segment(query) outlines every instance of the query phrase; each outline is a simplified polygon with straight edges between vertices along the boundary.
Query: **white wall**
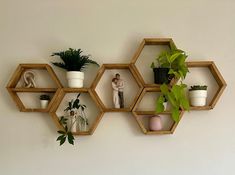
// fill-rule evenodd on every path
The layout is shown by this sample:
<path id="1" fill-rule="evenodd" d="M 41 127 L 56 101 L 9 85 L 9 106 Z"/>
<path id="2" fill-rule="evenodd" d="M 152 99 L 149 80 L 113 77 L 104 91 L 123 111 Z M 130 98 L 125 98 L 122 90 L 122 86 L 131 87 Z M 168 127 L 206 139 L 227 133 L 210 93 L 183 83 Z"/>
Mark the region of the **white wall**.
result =
<path id="1" fill-rule="evenodd" d="M 0 66 L 1 74 L 0 107 L 1 111 L 0 118 L 0 174 L 7 175 L 16 175 L 21 174 L 28 175 L 55 174 L 59 175 L 68 174 L 103 175 L 118 175 L 122 174 L 131 175 L 150 175 L 157 174 L 168 175 L 172 174 L 183 175 L 195 175 L 202 174 L 211 175 L 234 174 L 235 148 L 234 126 L 235 118 L 233 110 L 235 94 L 235 71 L 234 67 L 235 63 L 235 13 L 235 0 L 203 0 L 161 1 L 151 0 L 147 1 L 105 0 L 94 1 L 76 0 L 42 0 L 38 1 L 26 0 L 0 0 L 0 56 L 1 62 Z M 131 114 L 125 113 L 115 113 L 105 114 L 96 131 L 92 137 L 82 137 L 77 139 L 76 146 L 65 145 L 60 148 L 55 140 L 57 136 L 55 127 L 51 119 L 47 114 L 27 113 L 19 113 L 5 88 L 6 84 L 18 64 L 26 62 L 43 62 L 48 63 L 52 59 L 48 56 L 53 52 L 70 47 L 83 48 L 86 53 L 90 53 L 101 63 L 128 62 L 139 44 L 143 37 L 172 37 L 178 46 L 188 52 L 191 60 L 214 60 L 228 84 L 227 88 L 214 110 L 201 112 L 191 112 L 185 115 L 174 135 L 166 136 L 146 136 L 141 133 Z M 55 70 L 60 75 L 65 75 L 59 70 Z"/>

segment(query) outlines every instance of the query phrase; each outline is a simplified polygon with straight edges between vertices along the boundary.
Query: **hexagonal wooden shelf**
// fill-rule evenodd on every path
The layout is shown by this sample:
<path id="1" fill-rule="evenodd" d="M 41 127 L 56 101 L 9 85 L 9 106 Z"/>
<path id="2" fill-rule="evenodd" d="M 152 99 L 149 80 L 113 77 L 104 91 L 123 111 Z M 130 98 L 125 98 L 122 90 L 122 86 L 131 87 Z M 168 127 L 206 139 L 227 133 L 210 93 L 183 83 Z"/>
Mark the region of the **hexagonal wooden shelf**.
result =
<path id="1" fill-rule="evenodd" d="M 12 76 L 6 87 L 9 93 L 17 106 L 21 112 L 48 112 L 50 109 L 59 92 L 59 89 L 57 89 L 62 87 L 62 86 L 56 75 L 50 65 L 46 64 L 20 64 Z M 45 88 L 25 88 L 17 87 L 17 85 L 23 74 L 27 69 L 36 69 L 45 70 L 49 73 L 48 74 L 55 83 L 57 87 L 55 88 L 49 88 L 51 87 Z M 54 93 L 54 95 L 47 107 L 46 109 L 36 108 L 29 108 L 25 107 L 25 106 L 17 94 L 18 93 Z"/>
<path id="2" fill-rule="evenodd" d="M 59 119 L 56 113 L 62 101 L 67 93 L 88 93 L 90 96 L 92 100 L 96 106 L 98 108 L 99 112 L 95 120 L 91 126 L 88 131 L 79 131 L 72 134 L 75 135 L 92 135 L 97 127 L 104 114 L 104 113 L 99 103 L 98 103 L 96 98 L 90 89 L 86 88 L 61 88 L 59 94 L 57 97 L 56 101 L 54 101 L 54 104 L 49 113 L 53 120 L 59 130 L 64 130 L 64 127 L 60 124 Z"/>
<path id="3" fill-rule="evenodd" d="M 151 92 L 160 92 L 160 88 L 158 87 L 146 87 L 148 88 L 144 88 L 135 105 L 133 109 L 132 113 L 136 120 L 140 128 L 144 134 L 173 134 L 179 122 L 174 122 L 172 119 L 172 124 L 168 130 L 151 131 L 145 126 L 144 125 L 140 118 L 141 117 L 147 117 L 155 115 L 171 115 L 171 112 L 167 111 L 165 111 L 161 113 L 156 113 L 156 111 L 147 111 L 139 110 L 138 107 L 141 102 L 146 94 L 146 93 Z M 180 119 L 181 119 L 184 113 L 184 111 L 181 111 L 180 114 Z"/>
<path id="4" fill-rule="evenodd" d="M 136 65 L 136 63 L 139 57 L 145 46 L 150 45 L 165 45 L 169 47 L 169 49 L 171 44 L 175 45 L 172 39 L 170 38 L 144 38 L 139 47 L 135 53 L 131 61 L 131 65 L 139 78 L 141 83 L 142 83 L 144 87 L 158 87 L 161 85 L 152 83 L 153 84 L 147 84 L 144 79 L 141 75 L 141 74 Z M 175 80 L 170 83 L 172 84 L 178 82 Z"/>
<path id="5" fill-rule="evenodd" d="M 103 64 L 98 72 L 98 73 L 91 87 L 91 88 L 93 92 L 95 97 L 101 105 L 103 110 L 106 112 L 131 112 L 131 111 L 135 104 L 139 96 L 143 89 L 143 87 L 140 81 L 139 77 L 138 77 L 133 69 L 130 64 Z M 118 108 L 120 109 L 114 108 L 110 108 L 106 107 L 97 93 L 96 90 L 95 90 L 101 79 L 106 69 L 107 70 L 109 69 L 124 69 L 129 70 L 133 78 L 137 84 L 139 88 L 139 89 L 132 102 L 129 107 L 123 108 Z"/>
<path id="6" fill-rule="evenodd" d="M 221 74 L 213 61 L 191 61 L 187 62 L 188 69 L 192 68 L 195 68 L 204 67 L 209 69 L 212 75 L 216 81 L 219 87 L 217 91 L 209 104 L 210 105 L 199 107 L 190 107 L 190 110 L 209 110 L 214 108 L 219 99 L 227 85 Z"/>
<path id="7" fill-rule="evenodd" d="M 152 131 L 147 128 L 149 127 L 146 127 L 141 119 L 141 117 L 150 117 L 156 115 L 160 115 L 161 117 L 165 117 L 167 115 L 171 115 L 171 113 L 169 112 L 157 113 L 154 111 L 132 111 L 132 113 L 138 124 L 141 130 L 144 134 L 151 135 L 156 135 L 169 134 L 173 134 L 181 119 L 183 117 L 184 111 L 180 111 L 180 115 L 179 120 L 180 118 L 179 122 L 174 122 L 172 118 L 172 123 L 169 128 L 170 129 L 165 129 L 157 131 Z"/>

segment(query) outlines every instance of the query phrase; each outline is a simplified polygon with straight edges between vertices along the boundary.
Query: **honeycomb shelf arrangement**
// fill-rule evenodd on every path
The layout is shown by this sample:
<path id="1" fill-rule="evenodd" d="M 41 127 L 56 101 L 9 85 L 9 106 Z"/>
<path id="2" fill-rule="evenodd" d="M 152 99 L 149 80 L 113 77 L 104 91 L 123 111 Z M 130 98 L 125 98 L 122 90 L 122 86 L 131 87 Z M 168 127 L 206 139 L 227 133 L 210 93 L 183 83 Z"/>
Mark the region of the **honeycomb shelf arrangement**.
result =
<path id="1" fill-rule="evenodd" d="M 170 38 L 145 38 L 141 43 L 134 55 L 129 64 L 103 64 L 100 68 L 92 85 L 88 88 L 64 88 L 49 64 L 20 64 L 15 71 L 12 77 L 6 87 L 13 100 L 21 112 L 47 112 L 49 113 L 58 129 L 65 129 L 61 125 L 58 118 L 57 111 L 63 100 L 67 93 L 68 94 L 75 93 L 88 94 L 90 98 L 98 109 L 98 111 L 93 122 L 87 131 L 72 133 L 75 135 L 92 135 L 97 127 L 105 112 L 131 112 L 136 120 L 142 132 L 148 135 L 173 134 L 179 122 L 171 121 L 168 127 L 158 131 L 151 131 L 146 125 L 146 121 L 144 120 L 154 115 L 161 115 L 165 119 L 170 117 L 171 113 L 167 110 L 162 113 L 157 114 L 155 110 L 143 109 L 139 109 L 140 104 L 146 94 L 150 92 L 153 93 L 159 93 L 160 89 L 159 90 L 160 85 L 152 83 L 146 82 L 138 68 L 137 63 L 145 46 L 162 46 L 171 47 L 169 46 L 175 42 Z M 107 106 L 97 90 L 97 86 L 102 85 L 102 77 L 105 76 L 105 72 L 111 70 L 111 71 L 118 70 L 123 70 L 127 71 L 133 82 L 136 86 L 138 90 L 134 94 L 129 105 L 122 109 L 117 109 Z M 189 61 L 187 64 L 189 70 L 202 67 L 208 69 L 216 82 L 218 86 L 218 88 L 208 105 L 201 107 L 190 107 L 191 110 L 210 110 L 214 108 L 226 87 L 226 83 L 215 64 L 213 61 Z M 18 87 L 17 85 L 23 74 L 26 70 L 34 70 L 42 69 L 48 72 L 47 76 L 51 77 L 51 78 L 56 85 L 56 87 L 42 87 L 30 88 Z M 21 99 L 18 95 L 18 93 L 50 93 L 54 95 L 47 108 L 46 109 L 34 108 L 29 108 L 24 105 Z M 183 117 L 184 111 L 180 111 L 180 119 Z"/>

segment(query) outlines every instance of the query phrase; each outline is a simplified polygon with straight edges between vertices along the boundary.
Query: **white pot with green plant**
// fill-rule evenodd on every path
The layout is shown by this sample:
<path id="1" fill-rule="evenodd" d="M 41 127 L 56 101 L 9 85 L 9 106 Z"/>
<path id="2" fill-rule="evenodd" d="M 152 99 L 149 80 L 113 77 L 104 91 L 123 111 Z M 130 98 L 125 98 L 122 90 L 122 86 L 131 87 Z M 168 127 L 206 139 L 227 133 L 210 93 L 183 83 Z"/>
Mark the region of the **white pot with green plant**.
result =
<path id="1" fill-rule="evenodd" d="M 180 80 L 180 83 L 172 85 L 168 85 L 165 83 L 160 86 L 161 94 L 159 98 L 157 99 L 156 108 L 156 113 L 160 113 L 164 111 L 164 102 L 166 98 L 171 107 L 170 110 L 172 118 L 175 122 L 178 122 L 180 118 L 180 111 L 183 110 L 189 110 L 189 101 L 185 92 L 187 85 L 182 83 L 189 71 L 187 65 L 185 61 L 187 57 L 187 56 L 184 51 L 177 49 L 173 44 L 170 51 L 165 51 L 160 55 L 158 59 L 161 65 L 169 68 L 169 72 L 168 73 L 169 75 L 173 75 L 176 79 Z"/>
<path id="2" fill-rule="evenodd" d="M 41 107 L 42 109 L 46 109 L 47 108 L 50 101 L 50 96 L 46 94 L 42 94 L 41 96 L 40 94 L 40 101 Z"/>
<path id="3" fill-rule="evenodd" d="M 189 94 L 190 102 L 191 106 L 204 106 L 206 105 L 207 93 L 207 87 L 206 85 L 200 86 L 202 85 L 193 85 L 195 86 L 191 86 L 191 88 L 189 90 Z"/>
<path id="4" fill-rule="evenodd" d="M 79 93 L 74 101 L 74 99 L 68 102 L 68 106 L 64 109 L 65 115 L 60 117 L 59 122 L 63 127 L 65 129 L 63 130 L 56 131 L 60 134 L 57 139 L 60 143 L 60 145 L 64 144 L 64 143 L 66 140 L 67 139 L 69 143 L 73 145 L 74 143 L 74 133 L 87 131 L 88 129 L 88 120 L 86 116 L 85 109 L 87 108 L 86 105 L 82 104 L 80 99 L 79 98 L 81 94 Z"/>
<path id="5" fill-rule="evenodd" d="M 83 87 L 84 75 L 84 71 L 83 73 L 84 68 L 90 64 L 93 64 L 98 66 L 100 65 L 96 62 L 90 59 L 90 55 L 82 55 L 82 50 L 80 49 L 75 49 L 69 48 L 68 50 L 54 53 L 53 52 L 52 56 L 58 56 L 64 61 L 62 62 L 53 62 L 54 65 L 64 69 L 67 70 L 67 74 L 66 76 L 68 83 L 68 87 L 75 88 L 81 88 Z"/>

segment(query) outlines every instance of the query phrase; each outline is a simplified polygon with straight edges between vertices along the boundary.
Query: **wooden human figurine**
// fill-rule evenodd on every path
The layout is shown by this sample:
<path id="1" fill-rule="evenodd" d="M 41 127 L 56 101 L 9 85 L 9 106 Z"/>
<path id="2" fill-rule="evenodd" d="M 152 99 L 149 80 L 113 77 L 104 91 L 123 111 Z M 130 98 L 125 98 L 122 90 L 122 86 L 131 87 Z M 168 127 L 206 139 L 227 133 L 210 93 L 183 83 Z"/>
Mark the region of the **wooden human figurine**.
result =
<path id="1" fill-rule="evenodd" d="M 117 80 L 118 92 L 119 99 L 120 107 L 120 108 L 124 108 L 124 81 L 120 78 L 120 74 L 118 73 L 117 72 L 115 76 Z"/>
<path id="2" fill-rule="evenodd" d="M 119 96 L 118 89 L 119 91 L 118 84 L 118 79 L 117 78 L 113 78 L 112 81 L 113 96 L 113 102 L 114 108 L 120 108 Z"/>

